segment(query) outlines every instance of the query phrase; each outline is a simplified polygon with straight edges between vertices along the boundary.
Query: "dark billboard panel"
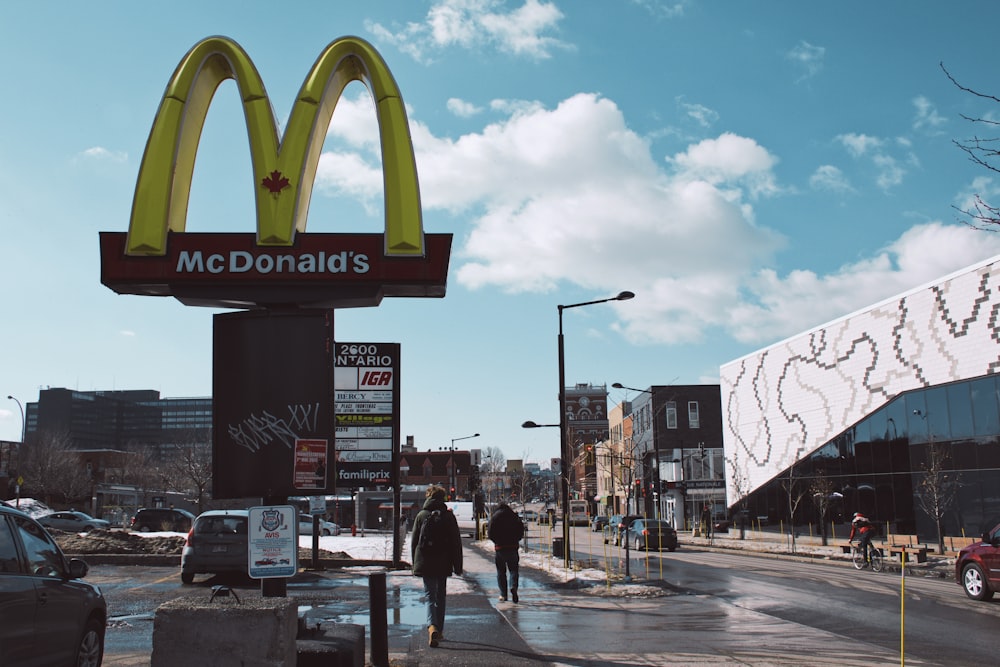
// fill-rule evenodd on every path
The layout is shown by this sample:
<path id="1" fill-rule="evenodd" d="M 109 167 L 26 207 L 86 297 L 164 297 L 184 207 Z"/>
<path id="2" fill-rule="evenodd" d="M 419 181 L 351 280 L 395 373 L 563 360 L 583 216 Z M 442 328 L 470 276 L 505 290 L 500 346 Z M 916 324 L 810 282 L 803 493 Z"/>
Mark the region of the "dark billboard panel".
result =
<path id="1" fill-rule="evenodd" d="M 337 473 L 331 455 L 335 451 L 333 402 L 333 311 L 307 311 L 289 312 L 262 310 L 214 315 L 213 348 L 213 498 L 277 497 L 335 494 Z"/>

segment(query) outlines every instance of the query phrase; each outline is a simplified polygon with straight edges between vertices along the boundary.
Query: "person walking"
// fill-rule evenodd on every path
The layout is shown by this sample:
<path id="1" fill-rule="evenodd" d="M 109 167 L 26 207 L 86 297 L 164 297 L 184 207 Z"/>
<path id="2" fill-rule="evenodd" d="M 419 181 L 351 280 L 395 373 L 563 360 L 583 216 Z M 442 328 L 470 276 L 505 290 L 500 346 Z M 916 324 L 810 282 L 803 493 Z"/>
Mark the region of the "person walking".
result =
<path id="1" fill-rule="evenodd" d="M 463 555 L 461 537 L 456 519 L 445 503 L 446 491 L 442 486 L 432 485 L 426 489 L 426 497 L 422 510 L 415 516 L 411 537 L 411 558 L 413 575 L 422 577 L 426 598 L 429 646 L 436 648 L 443 637 L 446 608 L 447 580 L 452 574 L 459 575 L 463 574 Z"/>
<path id="2" fill-rule="evenodd" d="M 519 542 L 522 538 L 524 533 L 524 526 L 522 520 L 509 506 L 506 502 L 501 501 L 490 519 L 487 534 L 494 544 L 497 579 L 500 592 L 499 601 L 506 602 L 508 598 L 508 570 L 509 572 L 509 590 L 511 599 L 514 603 L 518 603 L 519 565 Z"/>

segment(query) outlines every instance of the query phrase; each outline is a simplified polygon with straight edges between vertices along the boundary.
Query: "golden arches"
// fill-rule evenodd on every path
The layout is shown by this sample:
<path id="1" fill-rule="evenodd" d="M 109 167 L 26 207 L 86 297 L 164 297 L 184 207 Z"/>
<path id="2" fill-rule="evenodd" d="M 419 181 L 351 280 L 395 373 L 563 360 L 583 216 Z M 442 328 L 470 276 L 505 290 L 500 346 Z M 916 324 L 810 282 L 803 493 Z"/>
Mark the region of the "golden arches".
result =
<path id="1" fill-rule="evenodd" d="M 196 44 L 182 59 L 168 84 L 150 132 L 137 181 L 126 249 L 128 255 L 165 255 L 168 231 L 184 232 L 196 153 L 207 113 L 219 84 L 228 79 L 235 79 L 243 105 L 250 143 L 257 211 L 257 245 L 291 246 L 296 232 L 304 232 L 314 180 L 325 133 L 346 84 L 356 80 L 366 84 L 375 101 L 382 150 L 385 206 L 385 255 L 390 256 L 422 256 L 425 252 L 417 174 L 405 108 L 396 84 L 385 62 L 371 44 L 357 37 L 343 37 L 331 43 L 318 57 L 297 95 L 285 132 L 279 143 L 276 120 L 260 76 L 248 54 L 236 43 L 227 37 L 210 37 Z"/>

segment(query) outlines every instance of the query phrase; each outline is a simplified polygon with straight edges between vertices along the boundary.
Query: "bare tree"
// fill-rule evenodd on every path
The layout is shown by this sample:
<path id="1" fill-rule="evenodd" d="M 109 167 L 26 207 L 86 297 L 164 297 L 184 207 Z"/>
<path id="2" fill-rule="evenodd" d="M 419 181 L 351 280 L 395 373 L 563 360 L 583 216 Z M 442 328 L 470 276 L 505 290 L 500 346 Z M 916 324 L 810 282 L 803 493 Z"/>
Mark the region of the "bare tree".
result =
<path id="1" fill-rule="evenodd" d="M 203 511 L 213 481 L 212 456 L 211 444 L 203 442 L 189 442 L 184 444 L 174 445 L 165 457 L 161 468 L 164 476 L 165 488 L 179 492 L 192 494 L 198 507 L 199 513 Z"/>
<path id="2" fill-rule="evenodd" d="M 813 502 L 817 510 L 821 527 L 822 546 L 828 545 L 827 520 L 827 515 L 834 498 L 835 487 L 833 481 L 825 475 L 823 470 L 818 471 L 811 484 L 809 490 L 812 496 Z"/>
<path id="3" fill-rule="evenodd" d="M 950 461 L 950 456 L 944 446 L 931 440 L 927 447 L 927 459 L 922 467 L 923 475 L 915 491 L 918 503 L 923 511 L 934 521 L 937 533 L 938 553 L 944 553 L 944 541 L 943 518 L 956 499 L 960 483 L 960 474 L 946 470 Z"/>
<path id="4" fill-rule="evenodd" d="M 788 503 L 790 543 L 791 552 L 796 553 L 796 535 L 794 518 L 797 510 L 801 502 L 808 492 L 808 488 L 803 479 L 795 476 L 795 466 L 798 461 L 798 458 L 789 468 L 787 481 L 782 482 L 787 494 Z"/>
<path id="5" fill-rule="evenodd" d="M 51 504 L 56 501 L 67 503 L 89 499 L 92 482 L 91 474 L 81 460 L 78 451 L 73 448 L 68 434 L 63 432 L 49 432 L 41 434 L 21 450 L 18 474 L 24 478 L 24 487 L 28 493 L 41 497 L 46 504 Z"/>
<path id="6" fill-rule="evenodd" d="M 740 540 L 745 539 L 747 516 L 746 500 L 751 490 L 751 486 L 749 477 L 744 470 L 739 467 L 736 459 L 726 459 L 730 467 L 730 483 L 737 496 L 738 500 L 736 504 L 738 517 L 736 517 L 740 532 Z"/>
<path id="7" fill-rule="evenodd" d="M 969 160 L 991 172 L 1000 173 L 1000 138 L 975 136 L 964 140 L 953 140 L 954 144 L 968 156 Z M 966 208 L 954 207 L 963 214 L 961 221 L 976 229 L 987 231 L 1000 231 L 1000 208 L 990 204 L 982 198 L 980 194 L 976 192 L 972 203 Z M 939 63 L 941 68 L 952 83 L 962 91 L 989 102 L 1000 103 L 1000 98 L 986 94 L 960 84 L 945 67 L 943 63 Z M 1000 121 L 989 118 L 968 116 L 963 114 L 962 118 L 977 126 L 983 127 L 995 132 Z"/>

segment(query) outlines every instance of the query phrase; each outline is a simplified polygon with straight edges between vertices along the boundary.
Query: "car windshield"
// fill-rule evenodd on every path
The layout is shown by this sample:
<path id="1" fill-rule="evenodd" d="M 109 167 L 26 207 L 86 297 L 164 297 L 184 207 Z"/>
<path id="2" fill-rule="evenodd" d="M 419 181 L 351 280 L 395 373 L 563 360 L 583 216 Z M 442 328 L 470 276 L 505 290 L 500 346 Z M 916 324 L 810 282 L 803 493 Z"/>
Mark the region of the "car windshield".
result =
<path id="1" fill-rule="evenodd" d="M 660 531 L 673 529 L 667 522 L 660 520 L 647 520 L 643 522 L 639 527 L 649 530 L 660 530 Z"/>

